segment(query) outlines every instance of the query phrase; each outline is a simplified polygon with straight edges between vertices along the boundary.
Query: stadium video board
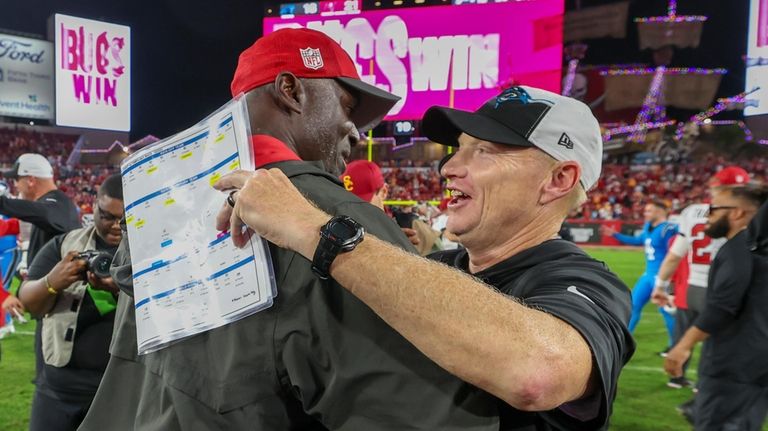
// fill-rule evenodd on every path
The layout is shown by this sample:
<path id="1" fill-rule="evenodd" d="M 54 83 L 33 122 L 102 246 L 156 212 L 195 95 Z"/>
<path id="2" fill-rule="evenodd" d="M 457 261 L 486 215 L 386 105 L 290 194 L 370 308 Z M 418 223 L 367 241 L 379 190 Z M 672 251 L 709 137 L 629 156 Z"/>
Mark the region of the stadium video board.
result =
<path id="1" fill-rule="evenodd" d="M 306 27 L 322 31 L 341 44 L 355 61 L 362 79 L 394 93 L 403 98 L 390 110 L 387 120 L 420 119 L 428 107 L 435 105 L 451 106 L 461 109 L 473 110 L 498 93 L 500 87 L 514 83 L 534 86 L 558 92 L 561 84 L 563 0 L 531 0 L 533 1 L 453 6 L 437 6 L 363 11 L 338 15 L 293 15 L 264 18 L 264 34 L 288 27 Z"/>
<path id="2" fill-rule="evenodd" d="M 750 6 L 746 72 L 746 82 L 745 91 L 750 91 L 755 88 L 760 87 L 758 91 L 748 96 L 744 112 L 745 116 L 759 115 L 768 113 L 768 0 L 751 0 Z"/>
<path id="3" fill-rule="evenodd" d="M 61 126 L 67 126 L 120 131 L 130 131 L 131 96 L 130 27 L 64 15 L 56 14 L 54 20 L 56 63 L 56 123 Z"/>
<path id="4" fill-rule="evenodd" d="M 279 15 L 285 17 L 296 15 L 314 15 L 319 14 L 324 16 L 331 15 L 341 15 L 353 13 L 359 13 L 362 7 L 362 0 L 322 0 L 320 1 L 313 1 L 297 3 L 284 3 L 280 5 L 279 11 Z"/>
<path id="5" fill-rule="evenodd" d="M 4 116 L 50 120 L 54 120 L 54 82 L 53 78 L 54 64 L 54 51 L 53 44 L 47 41 L 4 34 L 0 34 L 0 116 Z"/>

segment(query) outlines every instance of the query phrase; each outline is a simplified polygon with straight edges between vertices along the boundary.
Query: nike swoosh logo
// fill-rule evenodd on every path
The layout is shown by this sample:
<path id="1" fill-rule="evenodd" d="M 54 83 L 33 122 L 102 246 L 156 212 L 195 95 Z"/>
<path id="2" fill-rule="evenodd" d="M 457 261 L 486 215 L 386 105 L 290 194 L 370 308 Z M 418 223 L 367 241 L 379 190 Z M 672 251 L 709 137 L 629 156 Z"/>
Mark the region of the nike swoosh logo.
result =
<path id="1" fill-rule="evenodd" d="M 566 290 L 569 292 L 573 293 L 582 297 L 594 304 L 594 301 L 587 296 L 583 293 L 575 286 L 571 285 Z"/>

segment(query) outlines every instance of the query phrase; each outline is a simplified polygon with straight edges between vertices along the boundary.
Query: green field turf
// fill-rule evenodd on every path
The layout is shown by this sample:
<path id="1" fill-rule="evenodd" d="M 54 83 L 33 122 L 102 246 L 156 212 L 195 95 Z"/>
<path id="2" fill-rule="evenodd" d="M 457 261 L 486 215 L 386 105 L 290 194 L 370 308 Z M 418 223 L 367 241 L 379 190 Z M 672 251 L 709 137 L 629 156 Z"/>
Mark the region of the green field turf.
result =
<path id="1" fill-rule="evenodd" d="M 675 390 L 666 387 L 667 380 L 662 368 L 662 358 L 656 354 L 665 347 L 667 338 L 661 315 L 650 304 L 646 309 L 635 335 L 638 345 L 636 353 L 621 375 L 618 394 L 614 407 L 614 414 L 611 420 L 611 429 L 624 431 L 689 430 L 691 426 L 674 410 L 675 406 L 689 399 L 692 394 L 690 389 Z M 17 324 L 17 333 L 0 340 L 2 347 L 2 359 L 0 363 L 0 431 L 20 431 L 28 429 L 28 418 L 33 389 L 31 381 L 34 371 L 33 336 L 34 322 L 22 325 Z M 598 259 L 604 260 L 631 288 L 643 270 L 643 257 L 641 251 L 621 249 L 589 249 L 589 253 Z M 689 371 L 689 378 L 695 378 L 695 364 Z M 768 425 L 763 430 L 768 431 Z"/>
<path id="2" fill-rule="evenodd" d="M 657 353 L 666 347 L 667 336 L 661 315 L 651 303 L 645 309 L 635 333 L 637 348 L 633 357 L 621 374 L 618 392 L 611 421 L 611 429 L 631 431 L 652 430 L 687 430 L 692 428 L 675 410 L 676 406 L 690 399 L 693 392 L 689 389 L 672 389 L 665 386 L 668 380 L 663 370 L 663 359 Z M 645 269 L 642 251 L 618 249 L 589 249 L 588 252 L 594 257 L 607 263 L 611 269 L 631 288 Z M 693 364 L 688 371 L 688 378 L 695 380 L 695 365 L 699 355 L 695 355 Z"/>

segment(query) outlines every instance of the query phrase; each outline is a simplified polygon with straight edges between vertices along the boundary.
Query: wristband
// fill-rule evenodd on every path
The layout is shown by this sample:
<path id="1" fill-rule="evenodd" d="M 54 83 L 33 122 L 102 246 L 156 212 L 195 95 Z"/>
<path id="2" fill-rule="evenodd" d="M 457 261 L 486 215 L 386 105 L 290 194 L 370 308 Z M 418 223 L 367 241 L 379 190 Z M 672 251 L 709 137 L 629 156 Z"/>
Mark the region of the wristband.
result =
<path id="1" fill-rule="evenodd" d="M 655 287 L 667 291 L 670 285 L 670 281 L 668 280 L 663 280 L 657 277 L 656 278 L 655 283 Z"/>
<path id="2" fill-rule="evenodd" d="M 45 276 L 44 276 L 43 280 L 45 283 L 47 290 L 50 295 L 57 295 L 59 292 L 55 289 L 53 287 L 50 283 L 47 275 Z"/>

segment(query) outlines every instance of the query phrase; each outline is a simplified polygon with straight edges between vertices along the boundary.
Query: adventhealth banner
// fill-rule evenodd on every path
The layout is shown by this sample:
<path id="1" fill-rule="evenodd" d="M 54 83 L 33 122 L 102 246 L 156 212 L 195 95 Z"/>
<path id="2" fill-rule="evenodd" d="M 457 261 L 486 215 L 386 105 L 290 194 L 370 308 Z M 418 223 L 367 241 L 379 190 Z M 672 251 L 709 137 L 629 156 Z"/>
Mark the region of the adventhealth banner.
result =
<path id="1" fill-rule="evenodd" d="M 8 35 L 0 33 L 0 116 L 9 116 L 36 119 L 45 119 L 52 120 L 54 116 L 53 78 L 54 56 L 53 44 L 46 41 Z"/>
<path id="2" fill-rule="evenodd" d="M 56 71 L 56 121 L 58 125 L 122 131 L 130 131 L 130 112 L 131 98 L 130 77 L 131 73 L 130 56 L 130 27 L 63 15 L 55 14 Z"/>
<path id="3" fill-rule="evenodd" d="M 286 27 L 305 27 L 322 31 L 338 42 L 355 61 L 362 79 L 400 96 L 401 100 L 389 111 L 388 120 L 421 118 L 428 107 L 438 105 L 474 110 L 499 92 L 499 87 L 522 83 L 560 93 L 564 0 L 536 0 L 532 1 L 476 5 L 424 7 L 367 11 L 352 15 L 334 16 L 300 16 L 264 18 L 264 34 Z"/>

